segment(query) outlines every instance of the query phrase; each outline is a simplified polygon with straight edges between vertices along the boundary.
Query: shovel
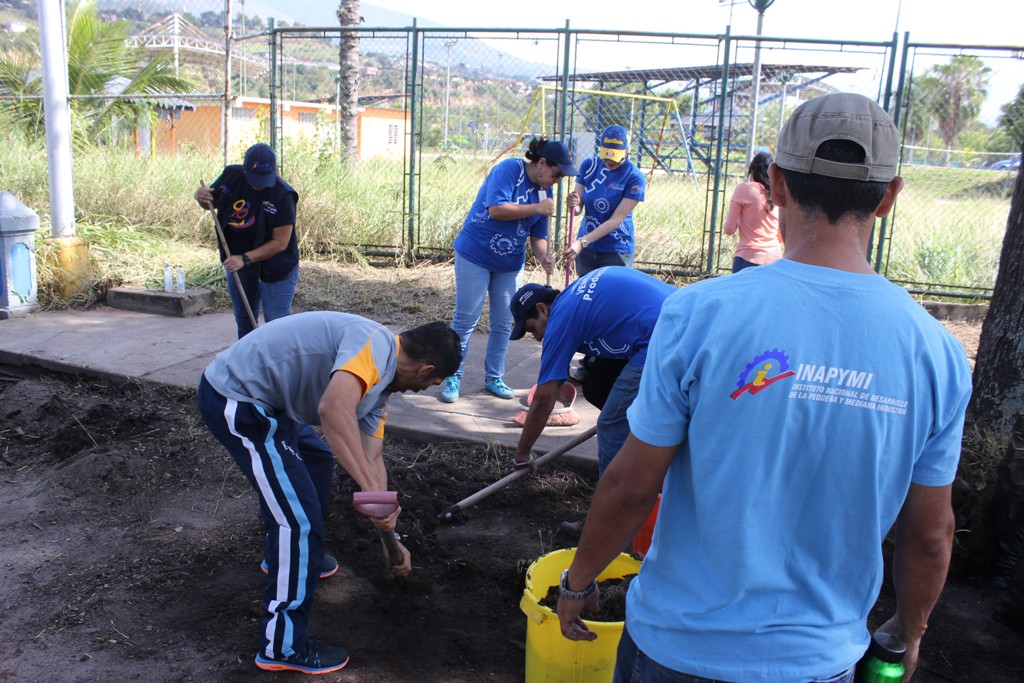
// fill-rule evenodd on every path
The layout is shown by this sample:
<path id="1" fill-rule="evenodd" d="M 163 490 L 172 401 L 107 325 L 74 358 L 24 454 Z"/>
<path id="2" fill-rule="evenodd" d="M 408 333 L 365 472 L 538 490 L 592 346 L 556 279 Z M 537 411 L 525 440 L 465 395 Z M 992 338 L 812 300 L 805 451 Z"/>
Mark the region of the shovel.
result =
<path id="1" fill-rule="evenodd" d="M 525 466 L 517 469 L 494 483 L 454 504 L 440 513 L 437 518 L 442 521 L 451 520 L 455 514 L 466 509 L 528 474 L 531 470 Z M 536 459 L 535 464 L 539 466 L 564 454 L 573 448 L 583 443 L 596 434 L 597 427 L 593 426 L 571 440 Z"/>
<path id="2" fill-rule="evenodd" d="M 258 323 L 254 315 L 247 297 L 241 283 L 240 277 L 237 272 L 231 273 L 250 322 L 254 329 L 258 327 Z M 217 216 L 217 212 L 215 208 L 208 209 L 211 214 L 219 241 L 226 257 L 230 257 L 232 255 Z M 201 187 L 206 188 L 204 181 L 200 180 Z"/>
<path id="3" fill-rule="evenodd" d="M 367 491 L 353 493 L 353 507 L 359 512 L 370 517 L 384 517 L 398 509 L 398 494 L 394 491 Z M 370 580 L 379 590 L 407 595 L 425 595 L 439 592 L 442 588 L 429 581 L 418 581 L 398 576 L 394 576 L 386 579 L 376 578 Z M 392 566 L 402 565 L 403 557 L 396 538 L 392 532 L 377 530 L 387 550 Z"/>

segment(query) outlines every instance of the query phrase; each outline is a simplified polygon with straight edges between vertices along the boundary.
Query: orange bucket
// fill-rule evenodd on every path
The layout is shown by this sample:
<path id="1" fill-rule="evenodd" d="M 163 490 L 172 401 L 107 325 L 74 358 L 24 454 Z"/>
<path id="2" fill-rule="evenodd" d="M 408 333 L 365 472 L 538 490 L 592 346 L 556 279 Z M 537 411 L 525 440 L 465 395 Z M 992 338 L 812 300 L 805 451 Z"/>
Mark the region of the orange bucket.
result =
<path id="1" fill-rule="evenodd" d="M 646 555 L 649 549 L 652 539 L 653 533 L 657 518 L 660 504 L 661 495 L 659 493 L 652 510 L 640 528 L 633 541 L 632 548 L 632 552 Z"/>

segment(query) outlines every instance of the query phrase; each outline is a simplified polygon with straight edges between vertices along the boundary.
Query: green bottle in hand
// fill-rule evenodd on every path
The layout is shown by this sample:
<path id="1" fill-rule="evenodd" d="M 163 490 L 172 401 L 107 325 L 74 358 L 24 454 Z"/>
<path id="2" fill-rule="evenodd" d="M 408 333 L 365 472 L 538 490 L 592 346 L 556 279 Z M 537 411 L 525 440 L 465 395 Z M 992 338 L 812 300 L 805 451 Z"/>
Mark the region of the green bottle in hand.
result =
<path id="1" fill-rule="evenodd" d="M 900 683 L 905 675 L 905 668 L 902 662 L 906 652 L 906 646 L 893 634 L 877 632 L 872 637 L 870 645 L 865 655 L 858 663 L 856 670 L 855 683 Z"/>

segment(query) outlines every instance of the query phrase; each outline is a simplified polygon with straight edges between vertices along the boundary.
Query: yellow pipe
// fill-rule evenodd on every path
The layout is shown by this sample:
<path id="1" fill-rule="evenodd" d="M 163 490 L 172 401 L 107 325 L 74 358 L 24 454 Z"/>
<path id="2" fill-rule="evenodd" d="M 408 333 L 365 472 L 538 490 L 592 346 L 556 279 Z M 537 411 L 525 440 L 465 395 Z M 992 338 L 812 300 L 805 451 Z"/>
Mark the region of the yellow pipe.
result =
<path id="1" fill-rule="evenodd" d="M 68 297 L 84 293 L 88 290 L 92 282 L 92 271 L 88 243 L 79 236 L 46 238 L 48 242 L 56 246 L 57 259 L 60 266 L 61 292 L 63 296 Z"/>

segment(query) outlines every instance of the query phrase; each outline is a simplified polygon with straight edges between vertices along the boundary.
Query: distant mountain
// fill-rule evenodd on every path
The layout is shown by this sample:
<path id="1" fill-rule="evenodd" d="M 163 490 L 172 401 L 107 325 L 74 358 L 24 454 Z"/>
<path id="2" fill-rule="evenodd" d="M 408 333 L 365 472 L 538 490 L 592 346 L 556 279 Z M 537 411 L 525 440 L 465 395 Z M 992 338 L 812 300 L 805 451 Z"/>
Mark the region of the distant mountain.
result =
<path id="1" fill-rule="evenodd" d="M 338 2 L 330 0 L 258 0 L 254 2 L 247 2 L 245 12 L 252 15 L 259 14 L 252 7 L 261 6 L 262 17 L 273 16 L 277 19 L 284 19 L 290 23 L 311 26 L 336 26 L 338 22 L 336 14 Z M 365 25 L 373 27 L 404 27 L 412 25 L 413 17 L 403 13 L 365 3 L 360 6 Z M 441 25 L 426 19 L 417 19 L 418 26 L 437 27 Z M 240 11 L 239 0 L 235 0 L 235 11 Z"/>
<path id="2" fill-rule="evenodd" d="M 553 71 L 552 65 L 525 61 L 506 52 L 494 48 L 479 40 L 460 40 L 452 46 L 450 55 L 453 73 L 488 73 L 507 78 L 517 78 L 529 81 Z M 281 7 L 287 10 L 267 10 L 263 17 L 271 16 L 304 26 L 332 27 L 337 25 L 336 2 L 319 0 L 262 0 L 261 2 L 247 3 L 245 13 L 252 13 L 250 5 L 270 8 Z M 414 16 L 365 3 L 360 6 L 364 27 L 412 27 Z M 434 40 L 427 44 L 424 59 L 437 64 L 447 63 L 447 50 L 441 40 Z M 443 25 L 426 18 L 415 17 L 418 28 L 439 28 Z M 291 19 L 285 18 L 284 12 L 291 15 Z M 424 3 L 424 7 L 429 11 L 429 3 Z M 241 11 L 238 7 L 236 0 L 236 11 Z"/>
<path id="3" fill-rule="evenodd" d="M 451 46 L 450 57 L 453 74 L 470 75 L 491 74 L 497 77 L 531 81 L 540 76 L 552 73 L 556 68 L 551 64 L 526 61 L 509 53 L 492 47 L 484 41 L 473 39 L 459 39 Z M 337 0 L 232 0 L 232 13 L 265 20 L 272 17 L 278 22 L 285 21 L 289 26 L 337 27 Z M 96 5 L 101 9 L 135 9 L 144 16 L 182 11 L 180 3 L 168 0 L 99 0 Z M 365 27 L 403 28 L 412 26 L 414 16 L 365 3 L 360 5 Z M 434 39 L 426 43 L 424 60 L 439 65 L 446 65 L 449 55 L 444 39 Z M 187 12 L 197 17 L 207 12 L 221 14 L 224 10 L 224 0 L 189 0 Z M 429 19 L 416 17 L 417 26 L 424 28 L 439 28 L 443 26 Z M 387 50 L 393 57 L 399 48 L 397 44 Z M 425 11 L 429 11 L 429 3 L 424 3 Z"/>

